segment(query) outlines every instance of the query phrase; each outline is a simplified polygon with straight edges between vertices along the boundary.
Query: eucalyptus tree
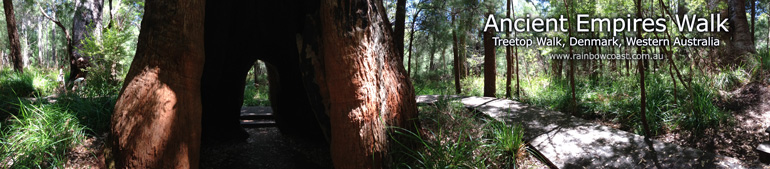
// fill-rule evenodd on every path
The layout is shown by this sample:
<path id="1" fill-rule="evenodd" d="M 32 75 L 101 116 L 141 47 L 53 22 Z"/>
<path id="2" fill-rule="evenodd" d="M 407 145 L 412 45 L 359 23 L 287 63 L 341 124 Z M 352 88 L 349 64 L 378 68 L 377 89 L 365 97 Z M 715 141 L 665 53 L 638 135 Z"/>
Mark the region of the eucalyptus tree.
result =
<path id="1" fill-rule="evenodd" d="M 13 65 L 14 70 L 18 72 L 23 72 L 23 65 L 20 46 L 19 39 L 16 22 L 16 18 L 14 14 L 14 9 L 12 0 L 3 0 L 7 28 L 10 47 L 10 54 L 12 59 Z"/>

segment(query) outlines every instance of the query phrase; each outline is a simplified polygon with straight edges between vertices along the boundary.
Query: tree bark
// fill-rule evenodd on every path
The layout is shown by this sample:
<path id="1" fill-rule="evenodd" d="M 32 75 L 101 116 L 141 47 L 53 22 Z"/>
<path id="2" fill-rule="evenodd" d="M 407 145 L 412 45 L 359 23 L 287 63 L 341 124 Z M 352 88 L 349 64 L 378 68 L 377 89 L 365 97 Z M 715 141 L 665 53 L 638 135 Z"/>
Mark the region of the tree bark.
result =
<path id="1" fill-rule="evenodd" d="M 462 93 L 462 88 L 460 80 L 460 71 L 459 67 L 460 63 L 458 42 L 457 33 L 458 30 L 456 28 L 459 26 L 455 25 L 456 16 L 455 13 L 451 14 L 451 24 L 454 29 L 452 31 L 453 45 L 452 43 L 453 57 L 453 69 L 455 88 L 455 94 L 459 94 L 458 95 Z"/>
<path id="2" fill-rule="evenodd" d="M 260 61 L 256 61 L 253 65 L 254 71 L 253 80 L 254 80 L 253 84 L 255 88 L 259 86 L 259 83 L 258 78 L 260 74 L 262 74 L 261 64 Z"/>
<path id="3" fill-rule="evenodd" d="M 354 1 L 344 1 L 322 1 L 320 9 L 320 20 L 323 50 L 319 61 L 323 63 L 324 85 L 320 88 L 327 91 L 329 119 L 332 125 L 331 146 L 331 153 L 335 168 L 382 168 L 384 159 L 387 155 L 388 143 L 387 126 L 397 126 L 414 131 L 412 120 L 417 117 L 414 91 L 404 69 L 402 60 L 399 58 L 389 30 L 390 26 L 384 16 L 385 11 L 380 0 Z"/>
<path id="4" fill-rule="evenodd" d="M 517 46 L 515 46 L 513 52 L 514 61 L 515 67 L 516 80 L 516 84 L 515 89 L 516 87 L 515 93 L 517 97 L 517 99 L 520 99 L 521 94 L 520 87 L 520 74 L 518 52 Z"/>
<path id="5" fill-rule="evenodd" d="M 515 64 L 516 83 L 516 87 L 515 93 L 517 97 L 517 99 L 520 99 L 520 89 L 519 72 L 519 68 L 518 47 L 516 46 L 514 46 L 513 51 L 513 56 L 515 60 L 514 64 Z M 514 8 L 511 6 L 509 6 L 509 12 L 510 10 L 511 12 L 511 14 L 515 16 L 515 11 L 512 10 L 510 8 Z M 509 4 L 510 3 L 513 1 L 509 0 Z M 515 38 L 515 35 L 514 36 Z"/>
<path id="6" fill-rule="evenodd" d="M 751 23 L 750 32 L 752 43 L 753 45 L 756 41 L 755 42 L 755 37 L 754 35 L 756 30 L 755 30 L 756 12 L 756 0 L 749 0 L 751 4 L 751 13 L 750 11 L 751 19 Z"/>
<path id="7" fill-rule="evenodd" d="M 466 32 L 462 31 L 460 36 L 459 39 L 458 49 L 459 53 L 459 63 L 460 79 L 465 79 L 465 78 L 468 74 L 468 70 L 466 64 L 467 57 L 466 40 L 467 36 Z M 461 29 L 459 30 L 463 30 L 465 29 Z"/>
<path id="8" fill-rule="evenodd" d="M 645 74 L 645 70 L 644 59 L 639 60 L 638 66 L 638 72 L 640 80 L 639 79 L 640 85 L 640 114 L 644 132 L 645 134 L 645 139 L 649 140 L 651 136 L 652 137 L 646 115 L 646 105 Z M 642 11 L 642 7 L 641 0 L 635 0 L 636 14 L 636 18 L 643 18 Z M 642 55 L 643 51 L 641 46 L 637 46 L 637 53 Z M 642 38 L 642 32 L 637 30 L 636 35 L 637 38 Z M 641 23 L 637 23 L 636 26 L 641 28 L 642 24 Z M 652 145 L 648 145 L 651 147 L 652 149 Z"/>
<path id="9" fill-rule="evenodd" d="M 9 37 L 10 55 L 14 71 L 19 72 L 23 72 L 23 65 L 20 46 L 19 37 L 16 25 L 16 19 L 14 13 L 14 9 L 13 5 L 12 0 L 3 0 L 4 9 L 7 23 L 8 39 Z"/>
<path id="10" fill-rule="evenodd" d="M 72 81 L 78 77 L 85 77 L 86 73 L 81 70 L 89 66 L 91 58 L 96 56 L 86 56 L 79 50 L 83 50 L 84 44 L 83 40 L 93 37 L 100 37 L 102 30 L 102 21 L 103 0 L 82 0 L 81 5 L 77 8 L 73 19 L 72 32 L 72 44 L 74 49 L 72 54 L 74 58 L 74 62 L 71 62 L 70 75 L 69 81 Z"/>
<path id="11" fill-rule="evenodd" d="M 569 59 L 570 68 L 569 73 L 569 80 L 571 91 L 571 112 L 574 113 L 578 113 L 576 98 L 576 91 L 574 77 L 575 68 L 574 59 Z M 565 6 L 567 10 L 567 12 L 571 14 L 570 9 L 574 12 L 574 8 L 571 8 L 572 6 L 571 1 L 569 1 L 565 0 Z M 572 28 L 570 23 L 568 23 L 568 37 L 572 37 Z M 569 49 L 569 56 L 573 56 L 573 48 L 570 44 Z"/>
<path id="12" fill-rule="evenodd" d="M 201 124 L 200 82 L 204 63 L 203 37 L 205 1 L 181 1 L 147 1 L 145 8 L 145 14 L 137 45 L 137 51 L 115 106 L 114 113 L 111 120 L 110 141 L 115 162 L 117 168 L 198 168 Z"/>
<path id="13" fill-rule="evenodd" d="M 429 57 L 429 62 L 428 71 L 433 71 L 435 67 L 434 66 L 434 57 L 436 52 L 435 52 L 437 47 L 436 46 L 435 42 L 434 42 L 432 43 L 431 44 L 431 51 Z"/>
<path id="14" fill-rule="evenodd" d="M 74 56 L 72 39 L 70 34 L 64 25 L 59 21 L 53 17 L 49 16 L 46 12 L 42 7 L 38 6 L 43 16 L 47 18 L 53 22 L 60 28 L 61 28 L 65 36 L 65 40 L 67 47 L 67 59 L 69 60 L 70 66 L 70 77 L 67 81 L 72 81 L 76 78 L 79 77 L 84 77 L 84 73 L 77 65 L 79 64 L 76 64 L 78 60 Z M 53 13 L 55 16 L 55 11 Z M 54 53 L 55 57 L 56 53 Z"/>
<path id="15" fill-rule="evenodd" d="M 485 55 L 484 58 L 484 84 L 483 95 L 486 97 L 495 97 L 496 68 L 495 61 L 495 50 L 494 46 L 492 29 L 488 29 L 487 31 L 483 33 L 483 42 Z M 490 9 L 490 11 L 488 14 L 493 14 Z"/>
<path id="16" fill-rule="evenodd" d="M 416 31 L 416 26 L 415 28 L 416 20 L 422 10 L 422 8 L 420 8 L 413 17 L 411 25 L 412 30 L 410 33 L 410 41 L 408 49 L 409 54 L 407 62 L 408 66 L 407 73 L 411 78 L 411 72 L 412 66 L 411 62 L 413 53 L 412 48 L 414 40 L 414 34 Z"/>
<path id="17" fill-rule="evenodd" d="M 511 92 L 511 81 L 512 69 L 511 71 L 512 64 L 511 47 L 507 46 L 505 52 L 506 56 L 506 71 L 505 78 L 506 76 L 505 92 L 505 96 L 506 98 L 510 98 L 512 97 Z M 506 7 L 507 11 L 506 14 L 506 18 L 510 18 L 511 13 L 511 9 L 512 3 L 511 5 L 511 0 L 507 0 L 506 3 Z M 512 33 L 508 31 L 507 37 L 508 35 L 508 38 L 512 38 Z"/>
<path id="18" fill-rule="evenodd" d="M 738 56 L 748 53 L 756 53 L 756 49 L 752 40 L 752 36 L 750 30 L 750 26 L 748 23 L 746 16 L 745 4 L 745 0 L 728 0 L 729 4 L 730 14 L 730 30 L 729 31 L 732 36 L 732 45 L 733 53 L 737 55 L 733 56 L 726 56 L 729 57 L 734 57 L 727 59 L 729 63 L 739 63 L 744 60 Z"/>
<path id="19" fill-rule="evenodd" d="M 395 26 L 393 36 L 395 44 L 395 47 L 400 59 L 402 63 L 403 61 L 404 49 L 404 42 L 405 22 L 406 4 L 406 0 L 397 0 L 396 7 Z"/>

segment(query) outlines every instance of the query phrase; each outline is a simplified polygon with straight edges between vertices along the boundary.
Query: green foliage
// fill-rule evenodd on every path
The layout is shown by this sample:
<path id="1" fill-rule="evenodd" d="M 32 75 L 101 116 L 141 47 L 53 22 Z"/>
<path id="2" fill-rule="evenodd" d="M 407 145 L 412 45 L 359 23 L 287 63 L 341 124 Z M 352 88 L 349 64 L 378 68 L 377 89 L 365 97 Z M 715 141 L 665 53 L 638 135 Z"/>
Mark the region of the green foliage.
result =
<path id="1" fill-rule="evenodd" d="M 490 119 L 484 119 L 466 108 L 460 103 L 449 99 L 441 98 L 433 105 L 420 107 L 419 118 L 422 126 L 421 133 L 416 133 L 396 127 L 391 134 L 396 138 L 404 138 L 394 140 L 397 146 L 391 152 L 394 158 L 393 165 L 397 168 L 429 168 L 433 169 L 444 168 L 507 168 L 514 167 L 517 158 L 522 156 L 524 151 L 523 130 L 522 126 L 509 126 L 501 122 Z M 408 146 L 407 142 L 415 142 L 419 145 L 416 149 Z"/>
<path id="2" fill-rule="evenodd" d="M 396 141 L 401 146 L 394 152 L 394 161 L 396 168 L 428 168 L 432 169 L 445 168 L 487 168 L 486 159 L 489 158 L 487 153 L 489 150 L 485 148 L 481 136 L 474 132 L 478 130 L 478 126 L 474 126 L 476 118 L 468 115 L 470 112 L 464 109 L 461 105 L 453 104 L 447 100 L 442 100 L 434 106 L 428 107 L 424 109 L 425 113 L 420 113 L 420 117 L 423 127 L 428 131 L 421 133 L 415 133 L 402 129 L 396 129 L 394 135 L 402 136 L 410 140 Z M 421 145 L 419 149 L 412 149 L 403 144 L 404 141 L 414 141 Z M 475 151 L 483 151 L 477 155 Z"/>
<path id="3" fill-rule="evenodd" d="M 505 164 L 509 164 L 511 165 L 504 168 L 517 168 L 517 158 L 524 152 L 523 149 L 525 145 L 523 139 L 524 130 L 522 126 L 518 125 L 512 125 L 510 126 L 503 123 L 503 122 L 496 121 L 494 122 L 490 122 L 490 125 L 487 125 L 492 128 L 487 130 L 493 134 L 493 146 L 495 150 L 498 150 L 498 157 L 504 158 Z"/>
<path id="4" fill-rule="evenodd" d="M 714 78 L 712 83 L 715 88 L 719 90 L 731 91 L 745 83 L 749 81 L 749 75 L 745 72 L 743 68 L 737 68 L 732 70 L 728 69 L 722 69 Z"/>
<path id="5" fill-rule="evenodd" d="M 84 46 L 82 52 L 87 56 L 91 56 L 91 66 L 87 68 L 88 74 L 87 84 L 83 90 L 88 94 L 95 96 L 103 96 L 115 94 L 119 92 L 121 85 L 121 81 L 126 74 L 128 70 L 123 68 L 130 64 L 132 57 L 127 50 L 132 36 L 130 32 L 123 32 L 114 28 L 112 29 L 104 29 L 101 37 L 94 36 L 86 39 L 82 42 Z"/>
<path id="6" fill-rule="evenodd" d="M 704 84 L 715 83 L 704 78 L 693 83 L 692 87 L 694 96 L 690 96 L 689 91 L 678 82 L 676 90 L 668 72 L 658 72 L 645 75 L 647 96 L 646 105 L 647 120 L 653 135 L 657 135 L 667 131 L 679 129 L 698 132 L 706 128 L 715 127 L 730 121 L 730 114 L 713 105 L 716 97 L 713 89 L 705 88 Z M 597 79 L 576 78 L 576 85 L 579 111 L 576 115 L 586 118 L 604 118 L 620 124 L 622 128 L 634 131 L 639 134 L 643 133 L 640 114 L 640 100 L 638 80 L 638 76 L 617 76 Z M 522 83 L 522 90 L 525 96 L 520 101 L 549 109 L 566 112 L 569 107 L 571 97 L 568 81 L 555 78 L 549 78 L 541 75 L 526 79 Z M 745 79 L 745 75 L 735 75 L 739 82 Z M 731 71 L 737 74 L 743 71 Z M 674 90 L 678 91 L 675 97 Z"/>
<path id="7" fill-rule="evenodd" d="M 35 89 L 33 84 L 34 80 L 33 76 L 28 73 L 18 73 L 8 70 L 0 72 L 0 95 L 9 96 L 16 96 L 27 97 L 31 96 L 35 94 Z"/>
<path id="8" fill-rule="evenodd" d="M 11 117 L 6 121 L 0 124 L 0 162 L 0 168 L 61 168 L 67 160 L 66 152 L 79 143 L 87 136 L 93 137 L 108 131 L 112 109 L 115 103 L 115 97 L 97 98 L 82 98 L 66 96 L 62 96 L 54 102 L 50 102 L 45 98 L 36 98 L 37 102 L 32 102 L 25 100 L 19 100 L 12 106 L 19 112 L 11 112 L 12 109 L 4 109 L 0 112 L 5 117 Z"/>
<path id="9" fill-rule="evenodd" d="M 30 69 L 25 69 L 24 73 L 18 73 L 13 71 L 9 69 L 4 70 L 0 70 L 0 95 L 4 96 L 27 97 L 31 97 L 37 95 L 49 95 L 53 93 L 57 85 L 58 85 L 55 80 L 55 75 L 51 74 L 46 74 L 36 69 L 28 68 Z"/>
<path id="10" fill-rule="evenodd" d="M 269 93 L 269 86 L 267 77 L 266 68 L 262 62 L 257 62 L 259 67 L 263 71 L 259 72 L 255 72 L 252 68 L 248 73 L 245 83 L 244 95 L 244 99 L 243 106 L 270 106 Z M 259 74 L 258 75 L 256 81 L 257 85 L 253 84 L 255 83 L 255 73 Z"/>
<path id="11" fill-rule="evenodd" d="M 4 126 L 0 138 L 2 145 L 2 152 L 0 152 L 0 158 L 3 162 L 0 166 L 12 168 L 46 168 L 56 166 L 63 166 L 66 160 L 65 152 L 82 139 L 84 127 L 78 124 L 76 116 L 56 105 L 38 104 L 27 103 L 21 102 L 19 106 L 21 108 L 18 116 L 14 116 L 9 123 Z"/>
<path id="12" fill-rule="evenodd" d="M 261 85 L 257 87 L 251 84 L 246 83 L 248 84 L 245 86 L 244 95 L 244 101 L 243 105 L 246 106 L 270 106 L 269 96 L 268 91 L 269 93 L 268 85 Z"/>
<path id="13" fill-rule="evenodd" d="M 714 90 L 706 88 L 703 84 L 695 82 L 697 83 L 692 83 L 693 96 L 687 96 L 683 98 L 690 101 L 684 103 L 686 104 L 679 108 L 679 113 L 684 117 L 681 117 L 680 122 L 681 128 L 693 131 L 698 134 L 707 128 L 717 127 L 722 124 L 726 124 L 732 120 L 732 117 L 727 113 L 713 104 L 714 99 L 716 95 Z"/>

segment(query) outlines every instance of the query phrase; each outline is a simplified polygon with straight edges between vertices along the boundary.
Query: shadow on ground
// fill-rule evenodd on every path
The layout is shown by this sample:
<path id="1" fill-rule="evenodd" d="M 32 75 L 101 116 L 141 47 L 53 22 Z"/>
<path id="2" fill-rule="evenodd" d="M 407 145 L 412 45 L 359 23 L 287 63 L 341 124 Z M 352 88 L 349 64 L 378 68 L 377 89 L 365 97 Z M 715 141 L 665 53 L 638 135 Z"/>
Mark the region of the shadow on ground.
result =
<path id="1" fill-rule="evenodd" d="M 328 168 L 320 165 L 318 159 L 323 157 L 317 157 L 325 155 L 328 159 L 328 148 L 325 153 L 320 147 L 329 145 L 306 143 L 299 143 L 283 137 L 277 128 L 273 127 L 267 127 L 265 128 L 252 128 L 246 129 L 250 136 L 246 142 L 220 144 L 220 145 L 202 147 L 200 155 L 200 168 L 206 169 L 211 168 L 252 168 L 256 169 L 265 168 L 298 169 L 321 168 Z"/>

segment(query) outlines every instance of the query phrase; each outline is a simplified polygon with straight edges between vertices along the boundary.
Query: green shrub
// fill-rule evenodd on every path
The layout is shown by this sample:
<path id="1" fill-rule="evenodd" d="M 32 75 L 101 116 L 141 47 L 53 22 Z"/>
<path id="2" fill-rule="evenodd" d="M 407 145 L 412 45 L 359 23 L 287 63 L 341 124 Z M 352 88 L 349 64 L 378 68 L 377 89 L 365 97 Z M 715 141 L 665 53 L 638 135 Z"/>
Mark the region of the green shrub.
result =
<path id="1" fill-rule="evenodd" d="M 525 144 L 523 140 L 524 129 L 519 125 L 507 125 L 502 122 L 496 121 L 494 122 L 490 122 L 489 129 L 486 130 L 491 132 L 493 135 L 493 143 L 491 144 L 498 153 L 496 153 L 498 157 L 503 157 L 504 164 L 508 164 L 511 166 L 505 166 L 505 168 L 517 168 L 517 157 L 521 156 L 523 152 Z"/>
<path id="2" fill-rule="evenodd" d="M 255 87 L 252 82 L 252 84 L 248 84 L 245 86 L 244 95 L 244 101 L 243 105 L 246 106 L 270 106 L 269 95 L 269 86 L 267 85 L 261 85 L 257 87 Z"/>
<path id="3" fill-rule="evenodd" d="M 72 147 L 83 138 L 83 126 L 79 125 L 76 116 L 71 112 L 63 109 L 57 105 L 41 104 L 33 104 L 21 102 L 18 106 L 21 108 L 18 116 L 13 116 L 9 123 L 4 123 L 2 133 L 0 133 L 0 143 L 2 143 L 2 152 L 0 152 L 0 168 L 46 168 L 54 166 L 59 167 L 63 166 L 67 159 L 65 153 L 68 149 Z"/>
<path id="4" fill-rule="evenodd" d="M 6 70 L 1 72 L 0 73 L 0 95 L 8 96 L 25 97 L 30 97 L 36 95 L 35 84 L 34 86 L 35 79 L 33 75 L 29 73 L 19 73 Z"/>

